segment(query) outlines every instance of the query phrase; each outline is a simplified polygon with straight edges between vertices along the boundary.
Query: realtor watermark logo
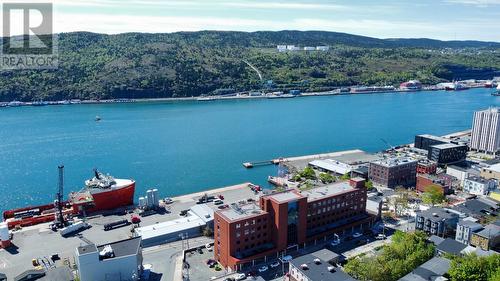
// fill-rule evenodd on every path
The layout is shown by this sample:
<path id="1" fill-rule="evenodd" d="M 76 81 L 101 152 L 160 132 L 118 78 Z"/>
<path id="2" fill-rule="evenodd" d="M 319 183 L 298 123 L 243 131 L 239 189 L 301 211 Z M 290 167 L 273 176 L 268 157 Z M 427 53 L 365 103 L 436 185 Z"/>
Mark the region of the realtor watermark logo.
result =
<path id="1" fill-rule="evenodd" d="M 4 2 L 2 5 L 2 46 L 0 54 L 0 70 L 47 69 L 56 69 L 58 64 L 57 47 L 57 37 L 53 32 L 53 3 L 26 3 Z"/>

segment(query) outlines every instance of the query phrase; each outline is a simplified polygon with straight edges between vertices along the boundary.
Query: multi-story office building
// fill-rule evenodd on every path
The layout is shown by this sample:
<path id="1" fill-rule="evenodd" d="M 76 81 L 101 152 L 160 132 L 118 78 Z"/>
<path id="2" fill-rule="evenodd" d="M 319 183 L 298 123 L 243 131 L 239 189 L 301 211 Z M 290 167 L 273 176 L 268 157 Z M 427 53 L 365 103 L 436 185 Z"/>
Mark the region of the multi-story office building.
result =
<path id="1" fill-rule="evenodd" d="M 455 240 L 466 245 L 469 245 L 472 234 L 484 228 L 483 227 L 482 225 L 471 220 L 460 220 L 457 225 L 456 231 L 456 235 Z"/>
<path id="2" fill-rule="evenodd" d="M 499 150 L 500 146 L 500 112 L 499 108 L 488 108 L 490 109 L 475 112 L 474 114 L 471 138 L 470 148 L 477 151 L 494 154 Z"/>
<path id="3" fill-rule="evenodd" d="M 476 176 L 469 176 L 468 178 L 464 180 L 463 189 L 466 192 L 476 195 L 485 195 L 489 194 L 489 192 L 495 189 L 497 185 L 495 181 L 493 180 L 484 179 L 484 178 Z"/>
<path id="4" fill-rule="evenodd" d="M 417 230 L 421 230 L 431 235 L 444 236 L 454 231 L 458 222 L 459 216 L 455 213 L 445 210 L 441 208 L 434 207 L 416 214 L 415 227 Z"/>
<path id="5" fill-rule="evenodd" d="M 430 147 L 430 146 L 448 143 L 452 140 L 445 138 L 441 137 L 427 134 L 422 134 L 424 135 L 419 135 L 415 136 L 415 140 L 414 145 L 415 148 L 422 149 L 428 151 Z"/>
<path id="6" fill-rule="evenodd" d="M 416 173 L 417 161 L 407 158 L 388 158 L 370 163 L 369 172 L 369 179 L 373 181 L 373 183 L 381 185 L 385 187 L 394 188 L 398 186 L 409 187 L 415 186 L 416 180 Z"/>
<path id="7" fill-rule="evenodd" d="M 465 179 L 469 176 L 469 173 L 467 169 L 458 166 L 452 165 L 446 167 L 446 174 L 447 174 L 457 179 L 459 183 L 459 184 L 462 188 Z"/>
<path id="8" fill-rule="evenodd" d="M 215 241 L 214 248 L 214 258 L 226 267 L 235 270 L 241 265 L 256 259 L 282 252 L 291 247 L 299 247 L 307 242 L 337 234 L 349 233 L 358 227 L 369 227 L 375 218 L 366 212 L 366 189 L 364 185 L 364 180 L 355 178 L 347 182 L 342 182 L 302 191 L 294 189 L 262 196 L 259 201 L 245 204 L 233 204 L 229 209 L 215 211 L 214 234 Z"/>
<path id="9" fill-rule="evenodd" d="M 468 149 L 466 145 L 449 143 L 441 144 L 429 146 L 429 150 L 428 159 L 438 163 L 440 165 L 450 164 L 463 162 L 466 158 L 467 151 Z"/>

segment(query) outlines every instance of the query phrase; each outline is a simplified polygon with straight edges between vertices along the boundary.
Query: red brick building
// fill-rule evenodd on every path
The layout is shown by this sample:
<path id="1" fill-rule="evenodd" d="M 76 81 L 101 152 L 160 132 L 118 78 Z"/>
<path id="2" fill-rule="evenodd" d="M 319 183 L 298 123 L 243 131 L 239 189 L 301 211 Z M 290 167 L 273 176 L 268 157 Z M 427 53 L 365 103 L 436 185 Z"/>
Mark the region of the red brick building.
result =
<path id="1" fill-rule="evenodd" d="M 435 174 L 437 169 L 437 163 L 433 161 L 427 160 L 420 160 L 417 164 L 417 174 Z"/>
<path id="2" fill-rule="evenodd" d="M 419 192 L 425 192 L 425 188 L 431 185 L 439 186 L 443 194 L 449 194 L 449 193 L 452 188 L 452 180 L 449 176 L 445 175 L 436 175 L 422 174 L 418 174 L 417 177 L 416 190 Z"/>
<path id="3" fill-rule="evenodd" d="M 245 204 L 232 204 L 229 209 L 215 211 L 214 232 L 214 258 L 224 266 L 236 270 L 240 265 L 262 257 L 274 255 L 291 247 L 302 247 L 306 242 L 329 236 L 334 233 L 351 232 L 355 227 L 362 226 L 369 227 L 375 218 L 366 212 L 366 189 L 364 185 L 364 179 L 355 178 L 347 182 L 336 183 L 303 191 L 291 190 L 262 196 L 258 203 L 254 202 Z"/>

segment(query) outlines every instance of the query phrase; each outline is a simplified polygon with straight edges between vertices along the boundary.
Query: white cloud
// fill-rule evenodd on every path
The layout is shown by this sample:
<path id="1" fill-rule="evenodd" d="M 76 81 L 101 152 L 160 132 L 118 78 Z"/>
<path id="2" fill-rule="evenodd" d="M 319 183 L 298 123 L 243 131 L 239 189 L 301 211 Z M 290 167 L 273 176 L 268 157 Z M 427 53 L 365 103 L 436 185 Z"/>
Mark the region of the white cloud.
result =
<path id="1" fill-rule="evenodd" d="M 495 5 L 500 5 L 500 0 L 445 0 L 446 3 L 455 4 L 470 5 L 480 7 L 487 7 Z"/>

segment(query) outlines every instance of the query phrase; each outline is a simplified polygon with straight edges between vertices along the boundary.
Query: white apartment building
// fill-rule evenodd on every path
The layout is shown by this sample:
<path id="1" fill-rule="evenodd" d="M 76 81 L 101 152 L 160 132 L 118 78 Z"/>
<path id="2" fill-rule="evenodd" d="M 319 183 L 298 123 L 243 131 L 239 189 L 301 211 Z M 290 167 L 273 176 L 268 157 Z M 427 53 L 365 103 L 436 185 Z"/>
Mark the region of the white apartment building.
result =
<path id="1" fill-rule="evenodd" d="M 500 146 L 500 108 L 488 108 L 490 109 L 475 112 L 473 122 L 471 139 L 470 148 L 482 152 L 495 154 L 499 150 Z"/>
<path id="2" fill-rule="evenodd" d="M 485 195 L 489 194 L 489 192 L 495 189 L 497 185 L 495 180 L 489 180 L 479 177 L 475 176 L 471 176 L 464 180 L 463 190 L 471 194 L 478 195 Z"/>

